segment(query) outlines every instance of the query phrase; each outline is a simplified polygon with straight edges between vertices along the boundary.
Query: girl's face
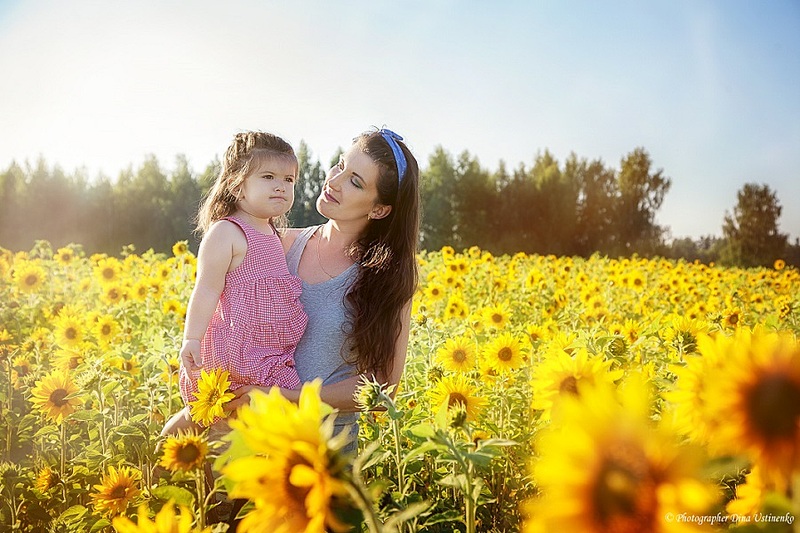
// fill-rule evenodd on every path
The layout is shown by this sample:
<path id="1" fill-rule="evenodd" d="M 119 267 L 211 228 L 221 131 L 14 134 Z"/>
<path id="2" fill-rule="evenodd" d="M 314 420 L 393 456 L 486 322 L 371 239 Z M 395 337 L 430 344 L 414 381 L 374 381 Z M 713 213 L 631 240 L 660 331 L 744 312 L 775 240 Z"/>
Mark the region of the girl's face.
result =
<path id="1" fill-rule="evenodd" d="M 379 175 L 379 167 L 370 157 L 362 151 L 358 145 L 354 144 L 345 153 L 341 155 L 338 164 L 330 169 L 316 203 L 317 211 L 327 218 L 338 222 L 351 221 L 362 221 L 365 225 L 369 217 L 374 219 L 386 217 L 392 207 L 378 203 L 377 183 Z"/>
<path id="2" fill-rule="evenodd" d="M 252 170 L 241 185 L 238 196 L 237 207 L 247 213 L 256 217 L 266 219 L 286 214 L 291 208 L 294 200 L 294 184 L 296 180 L 296 164 L 287 158 L 269 157 L 254 165 Z"/>

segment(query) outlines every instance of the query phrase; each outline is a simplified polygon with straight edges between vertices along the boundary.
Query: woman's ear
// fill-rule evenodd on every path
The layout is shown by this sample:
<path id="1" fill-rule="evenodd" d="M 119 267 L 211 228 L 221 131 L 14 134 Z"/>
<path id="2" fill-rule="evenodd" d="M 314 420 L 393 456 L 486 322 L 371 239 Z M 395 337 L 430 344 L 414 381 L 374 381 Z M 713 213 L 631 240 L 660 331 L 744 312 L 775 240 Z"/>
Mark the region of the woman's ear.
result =
<path id="1" fill-rule="evenodd" d="M 387 217 L 391 211 L 392 207 L 393 206 L 381 204 L 376 204 L 369 213 L 368 218 L 373 219 L 381 219 Z"/>

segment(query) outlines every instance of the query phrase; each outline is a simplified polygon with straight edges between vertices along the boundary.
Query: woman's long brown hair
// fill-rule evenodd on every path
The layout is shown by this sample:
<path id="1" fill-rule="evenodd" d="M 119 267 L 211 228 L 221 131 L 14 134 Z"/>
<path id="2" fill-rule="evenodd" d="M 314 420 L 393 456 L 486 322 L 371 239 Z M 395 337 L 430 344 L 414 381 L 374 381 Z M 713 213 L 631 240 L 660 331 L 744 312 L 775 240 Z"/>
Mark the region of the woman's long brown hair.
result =
<path id="1" fill-rule="evenodd" d="M 379 166 L 378 189 L 378 203 L 392 206 L 390 213 L 384 218 L 370 220 L 364 233 L 352 246 L 348 253 L 359 263 L 358 275 L 347 296 L 348 308 L 352 322 L 348 335 L 353 344 L 355 358 L 349 362 L 356 365 L 360 373 L 376 374 L 383 379 L 392 373 L 395 344 L 401 332 L 403 307 L 412 299 L 417 287 L 418 279 L 416 254 L 419 234 L 419 170 L 417 161 L 402 141 L 398 141 L 408 165 L 402 180 L 398 180 L 397 169 L 391 148 L 379 132 L 370 132 L 357 137 L 354 142 Z"/>

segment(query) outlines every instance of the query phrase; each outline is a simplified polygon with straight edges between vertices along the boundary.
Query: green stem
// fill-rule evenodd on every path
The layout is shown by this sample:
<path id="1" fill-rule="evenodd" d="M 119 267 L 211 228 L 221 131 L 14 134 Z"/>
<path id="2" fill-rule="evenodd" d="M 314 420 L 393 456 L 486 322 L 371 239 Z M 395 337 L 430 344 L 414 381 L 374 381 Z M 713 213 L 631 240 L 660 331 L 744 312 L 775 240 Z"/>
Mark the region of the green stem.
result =
<path id="1" fill-rule="evenodd" d="M 404 466 L 402 462 L 402 457 L 400 439 L 400 427 L 399 420 L 395 419 L 391 421 L 392 423 L 394 437 L 395 459 L 397 467 L 397 477 L 398 475 L 397 483 L 398 489 L 402 498 L 405 494 Z"/>
<path id="2" fill-rule="evenodd" d="M 60 430 L 60 468 L 59 472 L 60 474 L 60 479 L 65 479 L 66 452 L 66 425 L 65 420 L 61 419 Z"/>
<path id="3" fill-rule="evenodd" d="M 205 474 L 204 469 L 200 468 L 195 477 L 195 481 L 197 494 L 198 510 L 198 526 L 200 530 L 204 530 L 206 523 L 206 511 L 205 480 Z"/>
<path id="4" fill-rule="evenodd" d="M 370 533 L 381 533 L 382 529 L 380 526 L 381 522 L 377 516 L 368 496 L 364 492 L 363 488 L 357 479 L 347 485 L 348 490 L 358 506 L 363 513 L 365 522 Z"/>

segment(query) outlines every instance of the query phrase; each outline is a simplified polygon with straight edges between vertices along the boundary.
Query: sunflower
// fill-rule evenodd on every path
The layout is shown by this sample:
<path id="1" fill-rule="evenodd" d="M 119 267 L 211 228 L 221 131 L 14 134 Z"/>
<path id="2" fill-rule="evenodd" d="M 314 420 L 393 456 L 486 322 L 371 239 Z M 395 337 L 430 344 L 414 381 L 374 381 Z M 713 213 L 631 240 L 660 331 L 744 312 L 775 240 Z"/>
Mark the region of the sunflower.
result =
<path id="1" fill-rule="evenodd" d="M 161 509 L 156 515 L 154 521 L 150 520 L 147 506 L 143 504 L 138 507 L 138 521 L 135 523 L 126 516 L 113 517 L 112 524 L 117 533 L 211 533 L 211 527 L 200 530 L 192 528 L 194 516 L 188 508 L 181 506 L 177 516 L 171 499 Z"/>
<path id="2" fill-rule="evenodd" d="M 784 269 L 786 265 L 786 262 L 782 259 L 776 259 L 774 262 L 773 266 L 776 271 L 780 271 Z"/>
<path id="3" fill-rule="evenodd" d="M 34 263 L 23 263 L 20 267 L 14 269 L 14 281 L 19 289 L 23 292 L 30 293 L 37 291 L 42 285 L 46 277 L 46 273 L 42 267 Z"/>
<path id="4" fill-rule="evenodd" d="M 489 365 L 502 374 L 518 369 L 523 365 L 524 361 L 522 353 L 522 344 L 514 335 L 505 332 L 497 337 L 483 348 L 482 355 Z"/>
<path id="5" fill-rule="evenodd" d="M 703 444 L 708 444 L 710 436 L 715 432 L 718 422 L 708 413 L 708 391 L 710 383 L 717 380 L 721 362 L 716 345 L 720 341 L 725 342 L 726 337 L 718 335 L 714 338 L 702 334 L 698 339 L 698 353 L 687 356 L 681 364 L 670 365 L 669 369 L 676 377 L 673 388 L 664 393 L 664 399 L 671 404 L 671 411 L 676 429 Z"/>
<path id="6" fill-rule="evenodd" d="M 67 266 L 71 264 L 76 257 L 75 250 L 69 247 L 63 247 L 58 249 L 53 258 L 54 260 L 63 266 Z"/>
<path id="7" fill-rule="evenodd" d="M 559 349 L 552 349 L 548 351 L 542 363 L 536 367 L 534 376 L 531 381 L 532 391 L 531 409 L 543 411 L 542 418 L 549 419 L 554 404 L 558 403 L 560 398 L 567 396 L 579 395 L 585 386 L 611 385 L 623 376 L 623 370 L 610 370 L 612 361 L 604 359 L 600 356 L 590 356 L 586 348 L 581 348 L 571 355 Z"/>
<path id="8" fill-rule="evenodd" d="M 144 301 L 150 296 L 151 290 L 150 280 L 145 279 L 137 281 L 130 289 L 129 294 L 132 300 L 137 301 Z"/>
<path id="9" fill-rule="evenodd" d="M 185 311 L 183 304 L 179 300 L 173 299 L 169 299 L 164 302 L 162 306 L 162 310 L 165 314 L 169 314 L 184 315 Z"/>
<path id="10" fill-rule="evenodd" d="M 792 474 L 800 469 L 800 346 L 795 338 L 789 334 L 767 333 L 761 330 L 753 332 L 740 328 L 734 336 L 721 339 L 714 347 L 721 362 L 718 374 L 710 381 L 707 399 L 710 418 L 718 422 L 713 438 L 720 448 L 735 453 L 746 452 L 755 463 L 761 466 L 764 479 L 782 490 L 787 486 Z"/>
<path id="11" fill-rule="evenodd" d="M 11 380 L 14 387 L 19 388 L 26 378 L 32 375 L 32 364 L 26 355 L 18 355 L 12 361 L 12 369 Z"/>
<path id="12" fill-rule="evenodd" d="M 445 297 L 445 290 L 443 285 L 436 282 L 432 282 L 427 284 L 424 291 L 424 295 L 427 301 L 432 302 L 439 301 Z"/>
<path id="13" fill-rule="evenodd" d="M 72 414 L 81 403 L 80 399 L 72 396 L 79 390 L 65 371 L 54 370 L 37 382 L 32 390 L 32 403 L 40 409 L 45 416 L 56 423 L 60 424 L 66 416 Z"/>
<path id="14" fill-rule="evenodd" d="M 119 323 L 112 315 L 102 315 L 96 320 L 92 329 L 95 336 L 101 346 L 107 346 L 112 343 L 121 330 Z"/>
<path id="15" fill-rule="evenodd" d="M 685 444 L 665 426 L 655 425 L 650 416 L 650 399 L 644 386 L 639 382 L 630 384 L 617 393 L 609 387 L 586 388 L 581 395 L 564 397 L 553 425 L 541 433 L 537 445 L 537 459 L 532 472 L 541 495 L 526 504 L 527 517 L 523 531 L 568 531 L 574 533 L 629 532 L 683 532 L 704 530 L 704 526 L 664 518 L 683 514 L 701 514 L 707 511 L 718 497 L 715 487 L 703 481 L 703 458 L 698 448 Z"/>
<path id="16" fill-rule="evenodd" d="M 707 324 L 703 321 L 688 318 L 684 316 L 675 315 L 671 317 L 671 325 L 665 329 L 663 336 L 664 341 L 671 354 L 675 355 L 681 360 L 685 354 L 695 353 L 697 349 L 697 337 L 702 333 L 707 333 L 709 329 Z"/>
<path id="17" fill-rule="evenodd" d="M 436 359 L 448 370 L 466 372 L 473 369 L 476 361 L 474 343 L 471 339 L 463 336 L 446 340 L 444 345 L 437 350 Z"/>
<path id="18" fill-rule="evenodd" d="M 109 466 L 107 473 L 103 475 L 101 484 L 93 486 L 96 492 L 90 494 L 96 512 L 107 515 L 114 516 L 124 513 L 132 500 L 139 496 L 141 492 L 139 485 L 141 473 L 131 467 L 121 466 L 117 469 L 113 466 Z"/>
<path id="19" fill-rule="evenodd" d="M 86 329 L 83 320 L 79 319 L 76 315 L 62 312 L 55 318 L 54 322 L 55 330 L 54 328 L 55 342 L 62 347 L 74 347 L 80 345 L 84 338 Z"/>
<path id="20" fill-rule="evenodd" d="M 79 346 L 78 346 L 57 350 L 52 357 L 52 363 L 54 367 L 63 371 L 68 372 L 76 370 L 79 366 L 85 362 L 87 350 L 87 343 L 83 343 Z"/>
<path id="21" fill-rule="evenodd" d="M 343 480 L 346 464 L 337 453 L 346 440 L 346 436 L 333 437 L 333 421 L 328 415 L 332 410 L 320 401 L 321 379 L 304 385 L 297 405 L 285 399 L 278 390 L 272 389 L 269 394 L 257 392 L 252 395 L 250 404 L 243 407 L 230 423 L 234 439 L 239 438 L 252 453 L 233 460 L 223 468 L 223 474 L 234 484 L 229 495 L 234 498 L 249 498 L 255 503 L 255 509 L 244 518 L 237 531 L 273 533 L 292 533 L 298 531 L 344 531 L 350 529 L 336 517 L 336 506 L 346 499 L 347 490 Z"/>
<path id="22" fill-rule="evenodd" d="M 110 284 L 119 282 L 122 269 L 122 265 L 118 259 L 111 257 L 106 257 L 99 260 L 94 269 L 95 276 L 103 285 Z"/>
<path id="23" fill-rule="evenodd" d="M 208 445 L 206 439 L 199 435 L 191 433 L 188 433 L 175 436 L 168 437 L 163 446 L 163 453 L 159 464 L 163 467 L 173 472 L 179 470 L 188 471 L 193 470 L 202 465 L 208 452 Z"/>
<path id="24" fill-rule="evenodd" d="M 118 369 L 119 373 L 132 380 L 135 382 L 139 376 L 141 371 L 141 367 L 138 359 L 136 355 L 132 354 L 129 359 L 121 356 L 110 357 L 106 360 L 110 368 Z"/>
<path id="25" fill-rule="evenodd" d="M 469 309 L 466 303 L 462 297 L 453 293 L 448 299 L 444 313 L 445 320 L 459 319 L 463 319 L 467 317 L 469 313 Z"/>
<path id="26" fill-rule="evenodd" d="M 726 510 L 730 515 L 747 516 L 751 516 L 760 511 L 765 496 L 768 491 L 761 474 L 760 467 L 754 466 L 750 472 L 746 475 L 744 483 L 736 485 L 735 498 L 727 503 Z"/>
<path id="27" fill-rule="evenodd" d="M 481 313 L 485 324 L 488 328 L 492 328 L 496 330 L 503 330 L 507 325 L 510 318 L 510 313 L 507 305 L 501 304 L 484 308 Z"/>
<path id="28" fill-rule="evenodd" d="M 46 493 L 57 486 L 61 481 L 58 473 L 48 466 L 46 466 L 40 470 L 36 477 L 34 485 L 35 488 L 42 493 Z"/>
<path id="29" fill-rule="evenodd" d="M 210 373 L 203 369 L 198 384 L 198 390 L 195 394 L 196 401 L 189 402 L 191 416 L 194 421 L 206 426 L 211 424 L 215 421 L 226 416 L 223 406 L 236 396 L 228 391 L 230 384 L 228 379 L 229 373 L 220 369 L 213 369 Z"/>
<path id="30" fill-rule="evenodd" d="M 461 404 L 466 411 L 467 421 L 471 422 L 476 420 L 487 402 L 483 397 L 477 395 L 477 389 L 469 381 L 467 377 L 461 374 L 449 376 L 444 376 L 430 393 L 434 411 L 439 411 L 445 404 L 449 410 L 457 404 Z"/>
<path id="31" fill-rule="evenodd" d="M 189 251 L 188 241 L 184 240 L 183 241 L 179 241 L 174 244 L 172 248 L 172 253 L 173 251 L 174 256 L 178 257 L 187 254 Z"/>
<path id="32" fill-rule="evenodd" d="M 104 286 L 103 291 L 102 297 L 103 301 L 109 304 L 116 304 L 120 302 L 125 298 L 126 292 L 124 288 L 121 284 L 115 282 L 113 283 L 109 283 Z"/>

